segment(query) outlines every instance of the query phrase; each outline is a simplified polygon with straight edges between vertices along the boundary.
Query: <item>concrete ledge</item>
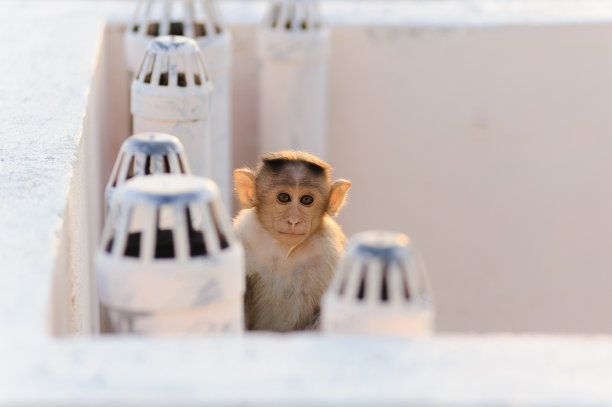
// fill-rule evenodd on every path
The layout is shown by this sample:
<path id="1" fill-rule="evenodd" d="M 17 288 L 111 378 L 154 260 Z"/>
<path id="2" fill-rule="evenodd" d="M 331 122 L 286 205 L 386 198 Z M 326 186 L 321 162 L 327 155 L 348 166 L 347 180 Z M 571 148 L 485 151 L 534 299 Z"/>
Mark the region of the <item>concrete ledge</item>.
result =
<path id="1" fill-rule="evenodd" d="M 319 337 L 312 335 L 253 335 L 246 340 L 223 338 L 200 338 L 175 340 L 124 338 L 51 342 L 0 343 L 0 406 L 36 406 L 51 405 L 74 406 L 165 406 L 211 405 L 216 406 L 449 406 L 538 406 L 606 406 L 612 401 L 612 388 L 608 385 L 612 372 L 612 342 L 606 338 L 574 338 L 509 336 L 447 337 L 407 340 L 358 337 Z"/>
<path id="2" fill-rule="evenodd" d="M 396 25 L 416 27 L 448 27 L 530 25 L 591 24 L 612 22 L 612 2 L 608 0 L 510 0 L 504 1 L 492 0 L 328 0 L 322 2 L 325 18 L 328 23 L 335 26 L 348 25 Z M 265 0 L 220 0 L 228 22 L 234 24 L 258 24 L 265 9 Z"/>

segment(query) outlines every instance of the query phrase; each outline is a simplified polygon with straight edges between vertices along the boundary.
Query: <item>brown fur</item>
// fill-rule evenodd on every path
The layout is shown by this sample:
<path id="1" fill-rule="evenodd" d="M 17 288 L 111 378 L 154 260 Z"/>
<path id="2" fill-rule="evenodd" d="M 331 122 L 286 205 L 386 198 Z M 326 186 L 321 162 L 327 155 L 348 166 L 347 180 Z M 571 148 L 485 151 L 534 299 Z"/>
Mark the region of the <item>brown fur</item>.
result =
<path id="1" fill-rule="evenodd" d="M 247 328 L 286 331 L 316 326 L 320 300 L 330 281 L 337 263 L 343 252 L 345 238 L 340 228 L 329 215 L 334 215 L 343 202 L 346 191 L 350 188 L 350 182 L 342 180 L 331 183 L 330 166 L 314 156 L 303 152 L 287 151 L 264 155 L 255 172 L 245 168 L 234 171 L 237 191 L 244 209 L 234 219 L 234 227 L 245 248 L 247 272 L 247 292 L 245 298 L 245 312 Z M 290 203 L 280 203 L 277 198 L 279 193 L 288 193 L 291 197 Z M 312 196 L 315 201 L 310 205 L 302 205 L 299 199 L 306 195 Z"/>

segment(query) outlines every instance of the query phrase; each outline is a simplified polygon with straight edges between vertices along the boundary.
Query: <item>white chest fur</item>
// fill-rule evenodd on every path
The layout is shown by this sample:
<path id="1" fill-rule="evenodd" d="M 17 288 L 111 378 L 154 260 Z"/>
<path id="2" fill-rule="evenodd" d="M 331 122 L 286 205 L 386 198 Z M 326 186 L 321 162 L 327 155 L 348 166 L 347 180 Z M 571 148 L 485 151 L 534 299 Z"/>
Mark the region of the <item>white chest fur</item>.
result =
<path id="1" fill-rule="evenodd" d="M 234 223 L 235 229 L 245 248 L 248 284 L 246 299 L 246 309 L 247 327 L 255 329 L 267 329 L 285 331 L 307 327 L 317 312 L 321 296 L 329 284 L 337 261 L 342 253 L 342 242 L 330 241 L 326 228 L 337 226 L 333 220 L 327 219 L 321 230 L 312 235 L 308 240 L 294 249 L 279 242 L 261 226 L 253 209 L 248 209 L 240 212 Z"/>

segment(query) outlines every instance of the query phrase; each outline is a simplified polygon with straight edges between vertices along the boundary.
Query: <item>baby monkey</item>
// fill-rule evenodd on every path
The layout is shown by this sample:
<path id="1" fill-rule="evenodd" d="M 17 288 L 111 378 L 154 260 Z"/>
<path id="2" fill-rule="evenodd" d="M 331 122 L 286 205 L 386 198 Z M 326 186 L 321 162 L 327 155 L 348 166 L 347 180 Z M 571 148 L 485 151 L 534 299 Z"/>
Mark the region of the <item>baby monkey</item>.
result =
<path id="1" fill-rule="evenodd" d="M 298 151 L 282 151 L 263 155 L 255 171 L 243 167 L 234 171 L 235 185 L 242 208 L 234 220 L 234 227 L 245 248 L 246 256 L 247 290 L 245 298 L 245 315 L 247 329 L 283 331 L 302 329 L 313 329 L 317 327 L 320 299 L 328 286 L 338 261 L 343 253 L 345 237 L 337 223 L 330 217 L 336 214 L 343 202 L 351 183 L 345 180 L 331 181 L 331 166 L 313 155 Z"/>

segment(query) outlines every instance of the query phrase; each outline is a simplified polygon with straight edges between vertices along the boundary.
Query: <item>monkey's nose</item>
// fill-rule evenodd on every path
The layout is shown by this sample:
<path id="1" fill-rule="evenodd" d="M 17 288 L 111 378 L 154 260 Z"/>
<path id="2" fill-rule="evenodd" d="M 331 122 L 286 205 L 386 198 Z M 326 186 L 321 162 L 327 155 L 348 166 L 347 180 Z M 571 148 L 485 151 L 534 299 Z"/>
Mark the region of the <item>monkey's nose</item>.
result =
<path id="1" fill-rule="evenodd" d="M 293 226 L 297 225 L 300 221 L 298 218 L 290 217 L 288 218 L 287 219 L 288 223 L 289 223 Z"/>

